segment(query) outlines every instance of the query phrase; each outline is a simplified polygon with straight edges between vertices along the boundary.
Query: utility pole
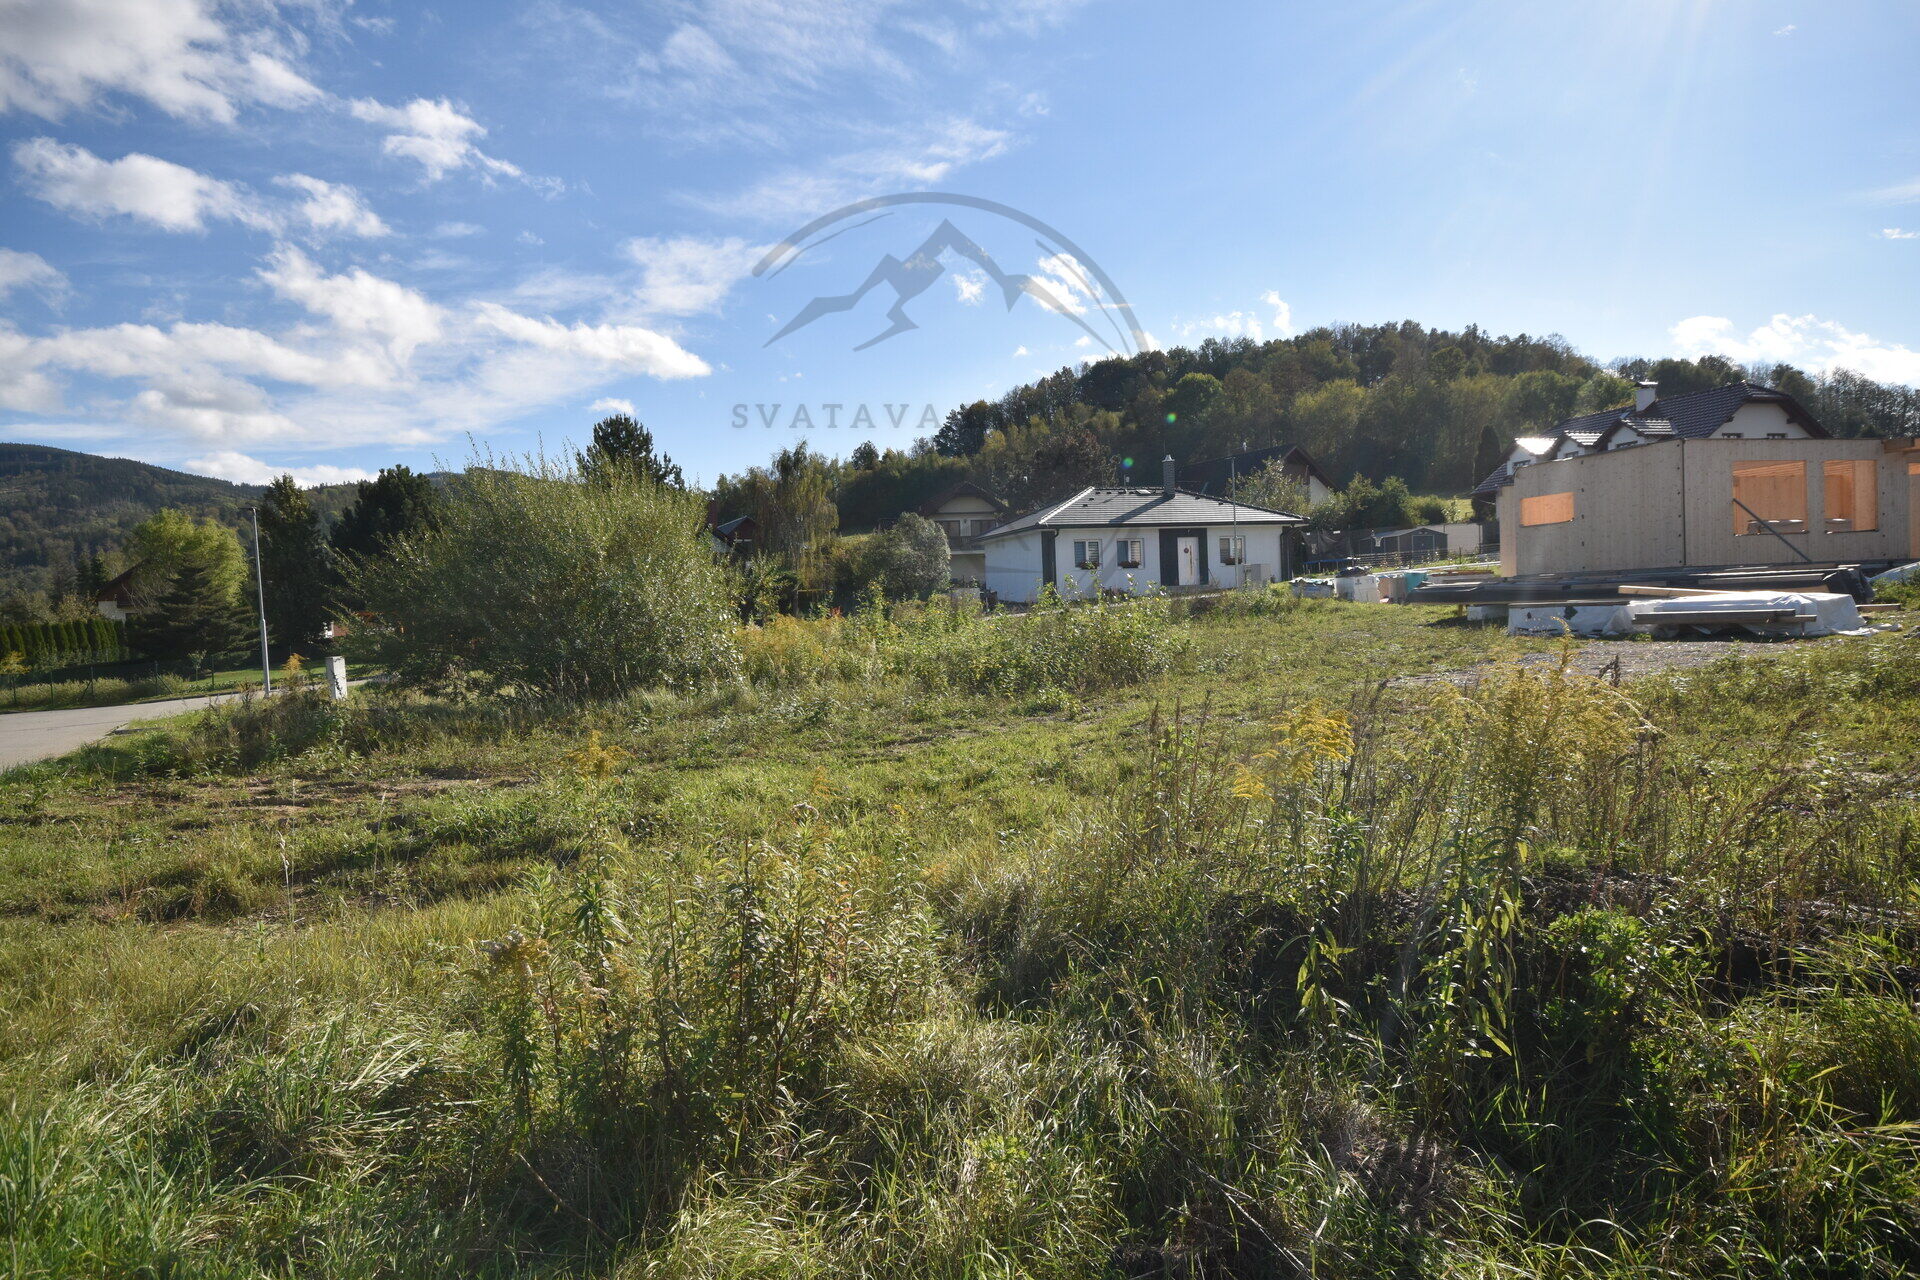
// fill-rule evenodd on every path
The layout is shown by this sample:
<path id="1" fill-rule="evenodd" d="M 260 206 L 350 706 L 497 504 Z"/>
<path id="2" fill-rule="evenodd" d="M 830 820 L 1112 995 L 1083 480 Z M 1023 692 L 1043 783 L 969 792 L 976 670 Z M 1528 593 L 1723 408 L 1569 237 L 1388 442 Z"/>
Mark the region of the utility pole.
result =
<path id="1" fill-rule="evenodd" d="M 269 696 L 273 692 L 268 642 L 268 632 L 264 601 L 264 580 L 261 556 L 257 507 L 246 507 L 252 521 L 253 545 L 255 563 L 261 660 L 263 676 L 263 692 Z"/>

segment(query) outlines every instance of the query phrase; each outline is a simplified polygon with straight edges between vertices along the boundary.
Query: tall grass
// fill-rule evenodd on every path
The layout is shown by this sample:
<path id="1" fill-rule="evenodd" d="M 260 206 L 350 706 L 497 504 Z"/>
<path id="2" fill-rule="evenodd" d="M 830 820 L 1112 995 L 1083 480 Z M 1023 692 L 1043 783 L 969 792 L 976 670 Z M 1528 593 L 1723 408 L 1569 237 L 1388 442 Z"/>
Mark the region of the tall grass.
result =
<path id="1" fill-rule="evenodd" d="M 1251 727 L 1206 706 L 1170 707 L 1101 741 L 1121 761 L 1109 794 L 1060 817 L 937 851 L 911 798 L 853 796 L 824 768 L 748 833 L 695 823 L 661 828 L 635 789 L 653 765 L 591 735 L 556 760 L 536 810 L 476 801 L 439 819 L 458 839 L 541 851 L 458 945 L 423 946 L 391 962 L 424 973 L 406 995 L 347 1002 L 229 975 L 119 1059 L 71 1047 L 35 1059 L 39 1089 L 0 1119 L 0 1231 L 18 1274 L 820 1276 L 1904 1276 L 1920 1263 L 1920 1107 L 1911 775 L 1808 740 L 1847 689 L 1875 725 L 1920 717 L 1911 641 L 1892 638 L 1621 690 L 1560 664 L 1492 667 L 1463 688 L 1294 698 Z M 928 611 L 769 627 L 745 647 L 770 682 L 806 679 L 811 644 L 849 680 L 931 681 L 993 646 L 1105 643 L 1155 656 L 1167 615 L 1147 608 L 1040 613 L 1015 625 Z M 471 706 L 408 699 L 340 709 L 288 700 L 223 730 L 249 759 L 277 740 L 335 743 L 376 758 L 415 735 L 535 731 Z M 1051 656 L 1029 658 L 1017 683 L 960 686 L 1040 690 L 1069 677 Z"/>

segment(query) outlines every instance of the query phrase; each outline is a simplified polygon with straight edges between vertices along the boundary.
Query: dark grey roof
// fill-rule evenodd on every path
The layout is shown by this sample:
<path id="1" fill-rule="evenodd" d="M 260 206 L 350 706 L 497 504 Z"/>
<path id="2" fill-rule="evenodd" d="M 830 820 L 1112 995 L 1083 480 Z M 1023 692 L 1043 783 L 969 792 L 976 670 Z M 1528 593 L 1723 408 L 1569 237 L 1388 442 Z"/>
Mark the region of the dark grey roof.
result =
<path id="1" fill-rule="evenodd" d="M 1570 438 L 1588 448 L 1621 424 L 1632 427 L 1646 437 L 1694 439 L 1710 437 L 1747 403 L 1777 403 L 1814 438 L 1826 438 L 1828 433 L 1793 397 L 1776 389 L 1740 382 L 1700 392 L 1658 397 L 1643 411 L 1626 405 L 1566 420 L 1547 432 L 1549 436 Z M 1486 496 L 1514 480 L 1504 464 L 1472 490 L 1474 496 Z"/>
<path id="2" fill-rule="evenodd" d="M 993 538 L 1037 527 L 1154 527 L 1227 524 L 1264 525 L 1305 523 L 1300 516 L 1176 489 L 1170 494 L 1160 488 L 1128 487 L 1089 487 L 1056 504 L 1045 506 L 987 532 L 982 538 Z"/>
<path id="3" fill-rule="evenodd" d="M 973 481 L 961 481 L 950 486 L 920 505 L 918 513 L 924 515 L 933 515 L 948 502 L 957 497 L 966 496 L 977 497 L 991 504 L 1000 514 L 1008 510 L 1008 504 L 997 495 Z"/>
<path id="4" fill-rule="evenodd" d="M 1224 494 L 1233 478 L 1250 476 L 1277 458 L 1292 467 L 1297 467 L 1329 488 L 1335 487 L 1310 456 L 1297 445 L 1279 445 L 1271 447 L 1246 451 L 1227 457 L 1188 464 L 1179 468 L 1178 483 L 1189 491 L 1209 495 Z"/>

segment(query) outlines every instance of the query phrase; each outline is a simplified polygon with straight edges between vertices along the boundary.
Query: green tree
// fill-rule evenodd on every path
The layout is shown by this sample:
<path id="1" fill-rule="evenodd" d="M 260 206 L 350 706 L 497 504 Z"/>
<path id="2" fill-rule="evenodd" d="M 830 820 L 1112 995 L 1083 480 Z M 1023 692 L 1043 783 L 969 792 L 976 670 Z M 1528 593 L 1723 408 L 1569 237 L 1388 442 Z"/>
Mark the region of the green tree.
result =
<path id="1" fill-rule="evenodd" d="M 334 578 L 332 552 L 319 517 L 308 498 L 288 474 L 271 482 L 259 505 L 266 612 L 270 634 L 283 645 L 298 646 L 313 643 L 327 619 Z"/>
<path id="2" fill-rule="evenodd" d="M 232 652 L 242 647 L 251 633 L 249 616 L 215 567 L 195 562 L 182 568 L 149 606 L 132 616 L 129 628 L 131 644 L 143 655 L 162 661 L 197 660 Z"/>
<path id="3" fill-rule="evenodd" d="M 384 557 L 394 540 L 425 531 L 433 525 L 442 499 L 432 480 L 402 465 L 381 470 L 374 481 L 358 481 L 355 498 L 342 513 L 332 531 L 331 540 L 339 582 L 339 602 L 349 608 L 365 608 L 365 602 L 356 596 L 349 584 L 358 577 L 348 569 Z"/>
<path id="4" fill-rule="evenodd" d="M 1284 459 L 1275 458 L 1253 472 L 1237 477 L 1231 486 L 1232 495 L 1241 502 L 1294 514 L 1305 514 L 1311 505 L 1305 480 L 1289 473 Z"/>
<path id="5" fill-rule="evenodd" d="M 894 599 L 921 598 L 945 588 L 951 579 L 950 550 L 945 533 L 933 522 L 910 511 L 902 515 L 894 524 L 874 535 L 869 551 L 869 571 L 888 597 Z"/>
<path id="6" fill-rule="evenodd" d="M 129 539 L 128 556 L 135 566 L 132 584 L 137 601 L 156 600 L 172 587 L 175 577 L 189 569 L 199 570 L 208 590 L 223 593 L 228 600 L 237 599 L 249 579 L 247 559 L 235 532 L 227 526 L 173 509 L 162 509 L 134 529 Z"/>
<path id="7" fill-rule="evenodd" d="M 729 675 L 738 668 L 734 609 L 725 571 L 710 550 L 701 496 L 617 472 L 601 483 L 580 485 L 563 465 L 532 457 L 518 470 L 473 466 L 451 486 L 434 523 L 393 539 L 382 558 L 357 560 L 347 570 L 348 586 L 376 616 L 374 624 L 353 630 L 347 645 L 410 680 L 459 679 L 579 697 L 613 695 L 640 685 L 686 685 Z"/>
<path id="8" fill-rule="evenodd" d="M 651 432 L 634 417 L 624 414 L 614 414 L 600 420 L 592 429 L 592 445 L 576 455 L 577 467 L 583 478 L 591 482 L 604 482 L 616 473 L 677 488 L 685 487 L 681 469 L 666 454 L 657 452 Z"/>
<path id="9" fill-rule="evenodd" d="M 833 495 L 836 465 L 810 450 L 804 441 L 777 453 L 770 468 L 752 468 L 743 476 L 726 484 L 726 501 L 729 511 L 752 516 L 759 530 L 758 554 L 772 556 L 791 573 L 798 598 L 791 605 L 814 600 L 828 587 L 829 557 L 840 517 Z"/>
<path id="10" fill-rule="evenodd" d="M 966 457 L 979 453 L 994 425 L 994 408 L 982 400 L 951 410 L 933 438 L 934 447 L 943 457 Z"/>

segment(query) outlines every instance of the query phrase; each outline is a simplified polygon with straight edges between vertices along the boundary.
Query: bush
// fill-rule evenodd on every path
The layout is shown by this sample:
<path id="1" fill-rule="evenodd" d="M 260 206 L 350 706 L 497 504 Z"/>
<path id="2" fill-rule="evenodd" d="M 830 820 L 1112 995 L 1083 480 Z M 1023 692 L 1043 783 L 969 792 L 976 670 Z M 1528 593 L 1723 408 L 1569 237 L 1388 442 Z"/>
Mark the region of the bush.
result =
<path id="1" fill-rule="evenodd" d="M 710 552 L 701 500 L 695 495 L 629 475 L 586 486 L 543 458 L 528 458 L 523 472 L 472 465 L 453 486 L 435 527 L 394 540 L 389 558 L 350 569 L 350 592 L 366 601 L 378 623 L 355 629 L 351 645 L 370 660 L 412 681 L 474 680 L 489 686 L 524 685 L 564 695 L 604 697 L 638 686 L 692 684 L 735 673 L 739 662 L 732 603 L 724 571 Z"/>

